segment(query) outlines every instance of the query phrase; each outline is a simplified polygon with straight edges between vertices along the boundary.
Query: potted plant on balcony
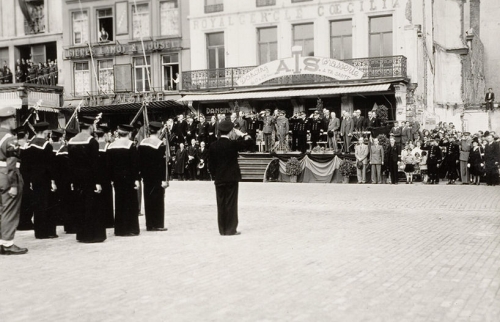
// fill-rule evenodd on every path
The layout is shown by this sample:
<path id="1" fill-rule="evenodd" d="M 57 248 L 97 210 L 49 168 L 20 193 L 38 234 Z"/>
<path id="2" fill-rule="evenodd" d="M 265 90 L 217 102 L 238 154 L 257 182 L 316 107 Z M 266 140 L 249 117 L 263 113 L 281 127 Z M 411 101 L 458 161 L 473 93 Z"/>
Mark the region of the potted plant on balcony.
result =
<path id="1" fill-rule="evenodd" d="M 293 157 L 291 157 L 286 163 L 285 168 L 286 174 L 290 176 L 290 182 L 296 183 L 297 181 L 297 177 L 302 171 L 300 163 L 297 158 Z"/>
<path id="2" fill-rule="evenodd" d="M 355 162 L 350 160 L 345 159 L 343 160 L 342 160 L 339 167 L 339 171 L 340 173 L 343 177 L 343 183 L 349 183 L 349 177 L 356 174 L 356 167 Z"/>

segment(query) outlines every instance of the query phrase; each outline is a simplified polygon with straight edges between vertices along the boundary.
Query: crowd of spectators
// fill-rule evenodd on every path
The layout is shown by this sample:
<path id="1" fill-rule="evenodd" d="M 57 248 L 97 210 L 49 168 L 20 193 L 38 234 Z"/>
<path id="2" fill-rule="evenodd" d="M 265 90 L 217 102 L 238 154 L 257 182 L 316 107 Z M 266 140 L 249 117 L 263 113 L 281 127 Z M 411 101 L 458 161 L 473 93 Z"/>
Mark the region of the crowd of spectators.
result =
<path id="1" fill-rule="evenodd" d="M 17 83 L 26 83 L 56 86 L 58 79 L 58 68 L 56 60 L 48 60 L 44 62 L 35 63 L 30 59 L 25 60 L 24 58 L 16 60 L 15 71 L 13 74 L 8 66 L 6 61 L 3 62 L 3 66 L 0 70 L 0 84 L 10 84 L 14 82 Z"/>
<path id="2" fill-rule="evenodd" d="M 374 139 L 364 139 L 358 140 L 355 156 L 357 161 L 363 161 L 371 165 L 370 169 L 372 173 L 372 183 L 380 183 L 376 176 L 377 170 L 374 165 L 380 164 L 390 174 L 390 183 L 398 184 L 400 172 L 405 172 L 406 184 L 412 184 L 415 176 L 420 177 L 425 184 L 438 184 L 440 180 L 445 180 L 449 184 L 456 184 L 457 180 L 464 184 L 472 184 L 479 185 L 483 177 L 487 185 L 493 186 L 499 184 L 500 142 L 498 134 L 493 131 L 479 131 L 473 134 L 457 130 L 452 123 L 440 122 L 433 130 L 413 130 L 411 122 L 396 122 L 390 132 L 388 141 L 383 144 L 383 151 L 382 160 L 373 157 L 374 147 L 379 145 L 378 141 L 385 138 L 385 136 Z M 361 167 L 361 162 L 358 168 L 358 183 L 367 183 L 362 174 L 368 167 Z M 367 143 L 371 146 L 367 149 L 361 148 Z"/>

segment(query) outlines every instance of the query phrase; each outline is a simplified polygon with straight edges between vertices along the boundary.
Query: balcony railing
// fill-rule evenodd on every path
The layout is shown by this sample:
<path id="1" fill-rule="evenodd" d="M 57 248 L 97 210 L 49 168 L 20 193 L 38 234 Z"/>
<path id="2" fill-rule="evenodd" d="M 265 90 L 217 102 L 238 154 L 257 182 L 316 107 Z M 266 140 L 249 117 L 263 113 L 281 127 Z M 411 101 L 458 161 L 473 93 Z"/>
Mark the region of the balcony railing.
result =
<path id="1" fill-rule="evenodd" d="M 182 90 L 189 91 L 217 89 L 232 88 L 237 87 L 237 80 L 243 75 L 252 70 L 255 66 L 201 70 L 182 72 Z M 362 79 L 374 79 L 407 78 L 407 57 L 401 56 L 392 56 L 368 58 L 363 58 L 344 60 L 344 62 L 353 66 L 362 71 L 364 74 Z M 257 85 L 257 87 L 277 85 L 291 85 L 310 84 L 315 83 L 319 84 L 344 82 L 327 77 L 316 75 L 300 74 L 280 77 Z"/>

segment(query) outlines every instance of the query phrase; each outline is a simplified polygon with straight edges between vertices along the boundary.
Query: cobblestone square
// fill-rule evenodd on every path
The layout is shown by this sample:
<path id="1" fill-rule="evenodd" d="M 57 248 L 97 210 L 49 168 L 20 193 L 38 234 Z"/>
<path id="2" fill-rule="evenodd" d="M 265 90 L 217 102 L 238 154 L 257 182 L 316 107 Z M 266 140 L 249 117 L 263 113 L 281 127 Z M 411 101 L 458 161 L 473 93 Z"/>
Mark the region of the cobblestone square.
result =
<path id="1" fill-rule="evenodd" d="M 147 232 L 141 216 L 141 235 L 137 237 L 114 237 L 112 229 L 108 230 L 108 239 L 102 244 L 81 244 L 58 227 L 59 239 L 35 240 L 32 232 L 17 232 L 16 244 L 30 249 L 25 256 L 0 257 L 1 287 L 0 300 L 0 321 L 20 321 L 500 321 L 500 191 L 497 187 L 475 186 L 373 185 L 254 183 L 240 183 L 239 205 L 240 236 L 223 237 L 218 235 L 214 187 L 212 182 L 173 182 L 167 190 L 166 232 Z"/>

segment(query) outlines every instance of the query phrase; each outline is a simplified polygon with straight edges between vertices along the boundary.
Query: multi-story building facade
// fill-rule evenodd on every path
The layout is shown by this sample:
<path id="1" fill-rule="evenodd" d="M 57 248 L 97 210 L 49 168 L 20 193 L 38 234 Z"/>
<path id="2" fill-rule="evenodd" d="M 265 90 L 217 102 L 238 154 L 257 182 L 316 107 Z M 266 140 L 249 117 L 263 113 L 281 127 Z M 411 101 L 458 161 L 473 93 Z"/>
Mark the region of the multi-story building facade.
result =
<path id="1" fill-rule="evenodd" d="M 57 62 L 61 62 L 63 42 L 63 33 L 61 0 L 2 0 L 0 4 L 0 104 L 13 104 L 22 111 L 18 116 L 23 120 L 27 116 L 28 108 L 38 103 L 40 113 L 39 117 L 49 120 L 52 124 L 57 124 L 58 109 L 62 104 L 63 88 L 56 85 L 62 82 L 60 76 L 60 66 Z M 30 66 L 43 66 L 40 68 L 30 68 Z"/>
<path id="2" fill-rule="evenodd" d="M 389 119 L 416 120 L 431 128 L 435 122 L 450 118 L 450 107 L 459 116 L 465 104 L 476 104 L 482 83 L 467 82 L 472 70 L 481 71 L 480 56 L 474 49 L 482 47 L 477 36 L 473 41 L 480 44 L 472 48 L 467 46 L 464 16 L 470 5 L 464 1 L 386 0 L 255 0 L 239 1 L 217 0 L 190 0 L 191 71 L 185 71 L 182 76 L 184 100 L 208 115 L 222 106 L 231 107 L 236 101 L 242 109 L 260 110 L 266 106 L 274 105 L 286 109 L 291 113 L 301 110 L 312 110 L 316 108 L 317 97 L 321 98 L 324 106 L 338 113 L 360 108 L 364 114 L 378 104 L 389 107 Z M 357 76 L 352 77 L 342 74 L 340 70 L 352 70 Z M 450 86 L 454 89 L 450 95 L 446 86 Z M 464 73 L 468 65 L 470 72 Z M 471 86 L 475 89 L 463 91 Z"/>
<path id="3" fill-rule="evenodd" d="M 150 101 L 149 107 L 152 113 L 163 113 L 167 109 L 183 108 L 177 101 L 181 84 L 180 77 L 182 70 L 190 68 L 189 31 L 186 18 L 189 13 L 189 7 L 180 0 L 121 1 L 109 0 L 64 0 L 64 66 L 66 105 L 76 106 L 81 103 L 83 112 L 113 114 L 112 122 L 128 122 L 133 114 L 138 111 L 144 100 Z"/>

